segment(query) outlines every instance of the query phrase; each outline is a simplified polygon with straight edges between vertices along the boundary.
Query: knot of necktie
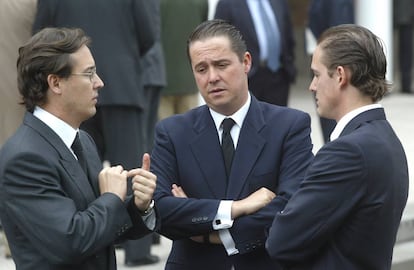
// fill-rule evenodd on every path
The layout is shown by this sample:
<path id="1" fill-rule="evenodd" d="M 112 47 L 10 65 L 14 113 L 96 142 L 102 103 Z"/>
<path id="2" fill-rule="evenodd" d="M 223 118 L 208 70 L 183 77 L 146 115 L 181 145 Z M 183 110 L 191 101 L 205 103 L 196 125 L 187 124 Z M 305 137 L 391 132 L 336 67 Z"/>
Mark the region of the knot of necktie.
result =
<path id="1" fill-rule="evenodd" d="M 223 128 L 223 132 L 225 133 L 229 133 L 231 129 L 235 123 L 233 119 L 231 118 L 225 118 L 222 123 Z"/>

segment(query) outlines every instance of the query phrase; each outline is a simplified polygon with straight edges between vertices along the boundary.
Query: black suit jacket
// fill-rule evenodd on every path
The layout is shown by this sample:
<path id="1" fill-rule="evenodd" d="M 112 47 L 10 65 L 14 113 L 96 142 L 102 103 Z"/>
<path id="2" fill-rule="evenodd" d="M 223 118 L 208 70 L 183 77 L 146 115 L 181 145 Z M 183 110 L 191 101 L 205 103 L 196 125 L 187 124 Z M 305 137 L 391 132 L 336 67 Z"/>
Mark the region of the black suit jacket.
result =
<path id="1" fill-rule="evenodd" d="M 338 139 L 324 145 L 316 155 L 308 170 L 299 190 L 290 199 L 284 210 L 276 215 L 266 245 L 268 251 L 271 256 L 292 269 L 316 270 L 325 269 L 346 270 L 391 269 L 393 249 L 402 213 L 406 203 L 408 194 L 408 170 L 406 157 L 402 145 L 386 119 L 383 108 L 366 111 L 349 122 Z"/>
<path id="2" fill-rule="evenodd" d="M 258 69 L 260 62 L 260 50 L 252 16 L 249 10 L 246 0 L 220 0 L 217 5 L 216 8 L 215 18 L 224 19 L 239 29 L 242 34 L 244 39 L 246 42 L 248 51 L 252 54 L 252 67 L 249 76 L 254 75 Z M 294 81 L 296 74 L 296 70 L 294 64 L 294 48 L 295 44 L 291 22 L 289 8 L 285 0 L 269 0 L 275 14 L 279 27 L 281 39 L 281 63 L 282 67 L 287 72 L 290 82 Z"/>
<path id="3" fill-rule="evenodd" d="M 56 27 L 80 27 L 92 38 L 92 44 L 90 48 L 95 59 L 98 74 L 106 84 L 99 95 L 98 105 L 120 105 L 135 106 L 141 108 L 145 106 L 143 91 L 141 57 L 153 46 L 155 38 L 153 30 L 148 17 L 144 0 L 56 0 L 38 0 L 37 12 L 33 26 L 34 32 L 48 26 Z"/>
<path id="4" fill-rule="evenodd" d="M 10 246 L 17 270 L 31 270 L 35 269 L 50 270 L 72 269 L 83 270 L 116 270 L 116 264 L 113 243 L 123 238 L 136 238 L 149 233 L 131 199 L 124 203 L 114 194 L 106 193 L 98 198 L 94 195 L 98 192 L 98 174 L 102 168 L 94 143 L 87 133 L 80 131 L 80 138 L 88 165 L 89 177 L 93 183 L 92 189 L 84 172 L 73 155 L 57 134 L 41 121 L 30 113 L 26 113 L 23 123 L 14 135 L 4 145 L 0 153 L 0 217 Z"/>

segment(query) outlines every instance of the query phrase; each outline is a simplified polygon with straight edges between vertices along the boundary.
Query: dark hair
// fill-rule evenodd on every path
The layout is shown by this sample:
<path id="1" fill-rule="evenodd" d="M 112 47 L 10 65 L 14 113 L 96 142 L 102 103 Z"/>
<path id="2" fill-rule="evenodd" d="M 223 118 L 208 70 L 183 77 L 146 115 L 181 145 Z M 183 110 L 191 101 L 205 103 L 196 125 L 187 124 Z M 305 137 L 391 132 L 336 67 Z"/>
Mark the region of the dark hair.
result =
<path id="1" fill-rule="evenodd" d="M 223 20 L 217 19 L 212 20 L 208 20 L 203 22 L 195 28 L 193 32 L 191 33 L 187 42 L 187 54 L 191 63 L 191 59 L 189 49 L 192 43 L 196 41 L 203 40 L 214 37 L 223 36 L 228 37 L 230 41 L 231 45 L 232 51 L 236 53 L 240 61 L 243 61 L 244 55 L 247 50 L 246 44 L 241 34 L 238 29 L 229 23 Z"/>
<path id="2" fill-rule="evenodd" d="M 387 64 L 382 44 L 379 38 L 370 31 L 364 27 L 352 24 L 345 24 L 332 27 L 325 31 L 318 40 L 318 44 L 323 51 L 322 58 L 322 63 L 327 67 L 329 75 L 332 75 L 333 71 L 339 66 L 347 67 L 351 72 L 351 84 L 359 89 L 363 94 L 371 97 L 372 101 L 375 102 L 379 100 L 389 91 L 391 84 L 387 82 L 385 77 Z"/>
<path id="3" fill-rule="evenodd" d="M 64 78 L 69 77 L 72 71 L 72 65 L 70 55 L 78 50 L 84 45 L 89 45 L 91 41 L 81 29 L 57 28 L 44 28 L 33 36 L 26 44 L 19 48 L 19 56 L 17 62 L 17 74 L 18 88 L 23 100 L 21 103 L 25 105 L 28 111 L 33 112 L 35 106 L 44 104 L 46 101 L 46 95 L 48 88 L 47 75 L 54 74 Z"/>

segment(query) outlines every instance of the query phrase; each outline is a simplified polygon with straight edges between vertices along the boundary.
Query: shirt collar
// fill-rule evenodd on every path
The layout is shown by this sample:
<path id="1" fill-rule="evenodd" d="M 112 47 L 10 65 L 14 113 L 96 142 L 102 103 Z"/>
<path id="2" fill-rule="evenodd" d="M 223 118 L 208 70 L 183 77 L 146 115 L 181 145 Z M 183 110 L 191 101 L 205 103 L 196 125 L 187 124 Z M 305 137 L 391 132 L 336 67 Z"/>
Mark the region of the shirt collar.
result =
<path id="1" fill-rule="evenodd" d="M 358 115 L 366 111 L 379 108 L 383 108 L 381 104 L 372 104 L 364 106 L 363 106 L 349 112 L 345 115 L 339 120 L 330 136 L 330 141 L 332 141 L 338 138 L 347 124 L 354 118 Z"/>
<path id="2" fill-rule="evenodd" d="M 33 115 L 39 119 L 52 129 L 63 141 L 68 148 L 71 149 L 71 146 L 75 138 L 76 134 L 78 131 L 78 129 L 74 129 L 68 124 L 54 115 L 43 109 L 37 106 L 36 105 Z"/>
<path id="3" fill-rule="evenodd" d="M 240 129 L 242 125 L 246 116 L 251 103 L 251 97 L 249 93 L 246 103 L 237 111 L 232 115 L 228 116 L 223 115 L 217 112 L 216 112 L 210 108 L 209 109 L 215 124 L 216 128 L 218 132 L 221 130 L 221 126 L 222 122 L 225 118 L 231 118 L 235 121 L 235 125 L 237 125 Z"/>

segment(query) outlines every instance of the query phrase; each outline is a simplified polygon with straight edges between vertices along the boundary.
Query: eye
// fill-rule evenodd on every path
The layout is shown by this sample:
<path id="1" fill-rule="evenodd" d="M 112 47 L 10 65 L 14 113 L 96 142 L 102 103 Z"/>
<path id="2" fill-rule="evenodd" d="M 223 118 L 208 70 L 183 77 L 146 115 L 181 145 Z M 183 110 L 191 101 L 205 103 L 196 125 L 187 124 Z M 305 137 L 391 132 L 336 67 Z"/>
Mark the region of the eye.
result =
<path id="1" fill-rule="evenodd" d="M 197 67 L 196 70 L 196 72 L 200 73 L 204 73 L 206 70 L 206 68 L 204 67 Z"/>
<path id="2" fill-rule="evenodd" d="M 96 70 L 88 72 L 89 78 L 91 81 L 92 81 L 97 73 L 96 74 Z"/>
<path id="3" fill-rule="evenodd" d="M 218 67 L 222 69 L 223 68 L 227 67 L 229 64 L 226 62 L 220 62 L 218 65 Z"/>

